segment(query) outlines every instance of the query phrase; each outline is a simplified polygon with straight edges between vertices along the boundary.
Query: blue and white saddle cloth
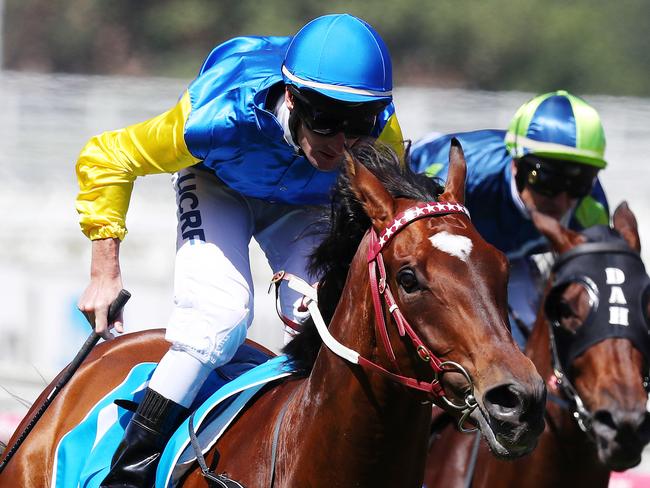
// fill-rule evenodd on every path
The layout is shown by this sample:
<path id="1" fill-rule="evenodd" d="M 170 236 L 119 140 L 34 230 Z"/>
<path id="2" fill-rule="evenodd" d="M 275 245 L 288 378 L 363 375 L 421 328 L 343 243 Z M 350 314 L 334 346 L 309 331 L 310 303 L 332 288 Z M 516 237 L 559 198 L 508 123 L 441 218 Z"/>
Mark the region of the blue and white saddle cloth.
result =
<path id="1" fill-rule="evenodd" d="M 56 449 L 51 488 L 97 488 L 108 472 L 112 456 L 121 440 L 125 429 L 133 413 L 115 404 L 115 400 L 129 400 L 139 403 L 157 363 L 140 363 L 135 366 L 121 384 L 100 400 L 80 423 L 62 438 Z M 254 395 L 265 385 L 273 381 L 290 375 L 295 371 L 289 358 L 280 356 L 270 359 L 265 354 L 247 345 L 242 345 L 231 362 L 213 372 L 203 386 L 192 407 L 194 414 L 194 427 L 204 454 L 210 448 Z M 161 457 L 156 476 L 156 488 L 172 487 L 197 458 L 190 445 L 188 420 L 185 420 L 170 439 Z"/>

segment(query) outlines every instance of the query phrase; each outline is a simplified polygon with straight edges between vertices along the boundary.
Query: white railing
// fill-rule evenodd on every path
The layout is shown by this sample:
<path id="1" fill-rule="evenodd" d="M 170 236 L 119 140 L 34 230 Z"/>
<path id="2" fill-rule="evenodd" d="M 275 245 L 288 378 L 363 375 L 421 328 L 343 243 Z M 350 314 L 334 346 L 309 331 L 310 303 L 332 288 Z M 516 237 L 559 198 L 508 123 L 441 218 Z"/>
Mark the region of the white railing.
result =
<path id="1" fill-rule="evenodd" d="M 91 247 L 78 228 L 74 202 L 76 191 L 74 165 L 78 152 L 91 135 L 140 121 L 172 107 L 188 80 L 36 75 L 0 72 L 0 206 L 3 210 L 0 228 L 0 365 L 0 385 L 16 387 L 32 401 L 43 384 L 37 370 L 49 380 L 72 358 L 90 331 L 79 314 L 75 312 L 75 302 L 87 281 Z M 168 174 L 147 177 L 136 183 L 128 219 L 130 233 L 121 249 L 124 283 L 134 295 L 125 312 L 128 328 L 164 327 L 171 308 L 173 260 L 175 243 L 175 205 Z M 650 243 L 649 223 L 650 195 L 646 187 L 650 177 L 650 100 L 596 96 L 587 98 L 601 112 L 608 139 L 608 167 L 602 178 L 613 206 L 625 197 L 636 212 L 641 228 L 642 242 Z M 505 128 L 514 110 L 532 94 L 475 92 L 402 87 L 395 92 L 397 111 L 406 137 L 416 139 L 431 131 L 447 132 L 483 128 Z M 276 351 L 282 343 L 283 332 L 275 315 L 272 297 L 265 295 L 270 272 L 258 247 L 252 246 L 256 299 L 255 320 L 250 336 Z M 23 409 L 0 390 L 0 408 Z"/>

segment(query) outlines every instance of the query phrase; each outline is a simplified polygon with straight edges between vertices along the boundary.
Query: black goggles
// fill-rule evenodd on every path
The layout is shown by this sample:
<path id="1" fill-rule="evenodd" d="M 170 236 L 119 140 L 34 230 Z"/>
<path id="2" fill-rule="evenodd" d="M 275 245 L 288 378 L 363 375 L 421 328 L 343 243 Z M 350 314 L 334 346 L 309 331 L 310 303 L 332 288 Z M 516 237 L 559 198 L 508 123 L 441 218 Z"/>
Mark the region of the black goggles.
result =
<path id="1" fill-rule="evenodd" d="M 557 160 L 543 160 L 535 157 L 527 156 L 518 161 L 518 171 L 525 171 L 525 183 L 536 192 L 547 197 L 554 197 L 565 191 L 571 198 L 583 198 L 590 194 L 594 184 L 598 169 L 589 165 Z"/>
<path id="2" fill-rule="evenodd" d="M 334 100 L 314 92 L 308 94 L 289 84 L 289 91 L 294 95 L 294 110 L 307 128 L 318 135 L 330 137 L 342 132 L 349 138 L 371 136 L 376 125 L 379 113 L 385 108 L 388 102 L 346 103 Z"/>

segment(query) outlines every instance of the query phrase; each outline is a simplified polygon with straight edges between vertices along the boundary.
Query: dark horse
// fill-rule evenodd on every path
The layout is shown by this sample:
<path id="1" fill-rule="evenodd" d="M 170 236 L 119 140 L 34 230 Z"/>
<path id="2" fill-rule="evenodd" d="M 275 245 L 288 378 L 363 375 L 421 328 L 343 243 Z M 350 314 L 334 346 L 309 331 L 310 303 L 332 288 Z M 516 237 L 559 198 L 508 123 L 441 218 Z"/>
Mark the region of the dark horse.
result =
<path id="1" fill-rule="evenodd" d="M 504 256 L 480 237 L 463 208 L 466 165 L 459 144 L 452 149 L 449 177 L 443 194 L 434 182 L 401 167 L 392 153 L 367 147 L 348 157 L 336 194 L 331 232 L 315 255 L 316 265 L 325 272 L 318 294 L 318 305 L 329 326 L 329 343 L 335 343 L 337 354 L 314 339 L 313 328 L 307 328 L 287 350 L 304 369 L 305 375 L 270 386 L 237 420 L 215 445 L 220 455 L 216 469 L 249 487 L 421 487 L 433 400 L 456 413 L 461 412 L 480 428 L 490 446 L 504 457 L 519 456 L 533 449 L 543 428 L 544 383 L 530 360 L 519 351 L 506 326 L 506 299 L 507 262 Z M 118 384 L 136 362 L 159 360 L 169 345 L 160 332 L 132 334 L 98 346 L 55 401 L 0 476 L 0 486 L 47 487 L 53 468 L 53 453 L 59 439 L 84 417 L 89 408 Z M 207 486 L 201 471 L 196 465 L 183 480 L 182 486 Z M 206 456 L 208 464 L 214 463 L 214 449 Z"/>
<path id="2" fill-rule="evenodd" d="M 449 427 L 435 435 L 429 454 L 424 486 L 491 488 L 508 487 L 607 487 L 611 470 L 621 471 L 639 464 L 644 446 L 650 439 L 650 417 L 646 409 L 649 342 L 648 338 L 650 281 L 639 256 L 640 244 L 636 219 L 624 202 L 616 210 L 613 218 L 614 228 L 602 227 L 589 229 L 582 234 L 565 229 L 554 219 L 538 213 L 533 214 L 535 225 L 547 238 L 558 255 L 541 308 L 525 351 L 547 383 L 549 394 L 546 410 L 546 428 L 537 447 L 531 454 L 513 462 L 504 462 L 490 455 L 486 446 L 472 445 L 475 441 Z"/>

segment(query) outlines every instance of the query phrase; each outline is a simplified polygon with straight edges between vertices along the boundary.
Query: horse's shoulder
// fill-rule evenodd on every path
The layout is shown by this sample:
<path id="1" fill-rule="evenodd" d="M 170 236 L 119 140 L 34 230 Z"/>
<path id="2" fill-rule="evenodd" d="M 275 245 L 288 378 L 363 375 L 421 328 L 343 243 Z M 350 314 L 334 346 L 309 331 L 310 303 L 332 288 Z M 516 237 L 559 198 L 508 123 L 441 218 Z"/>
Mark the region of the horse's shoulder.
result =
<path id="1" fill-rule="evenodd" d="M 125 334 L 109 341 L 105 341 L 97 345 L 93 350 L 87 359 L 86 364 L 90 365 L 98 361 L 125 361 L 129 363 L 138 362 L 158 362 L 162 356 L 170 348 L 170 343 L 165 340 L 165 334 L 164 329 L 153 329 L 134 332 Z"/>
<path id="2" fill-rule="evenodd" d="M 294 423 L 296 416 L 300 416 L 302 409 L 290 408 L 292 404 L 301 402 L 300 388 L 306 380 L 304 377 L 297 378 L 289 376 L 266 386 L 258 393 L 253 402 L 249 404 L 218 442 L 218 450 L 226 458 L 233 456 L 247 461 L 268 452 L 273 443 L 277 441 L 278 433 Z M 246 455 L 242 455 L 242 439 L 247 439 Z"/>

